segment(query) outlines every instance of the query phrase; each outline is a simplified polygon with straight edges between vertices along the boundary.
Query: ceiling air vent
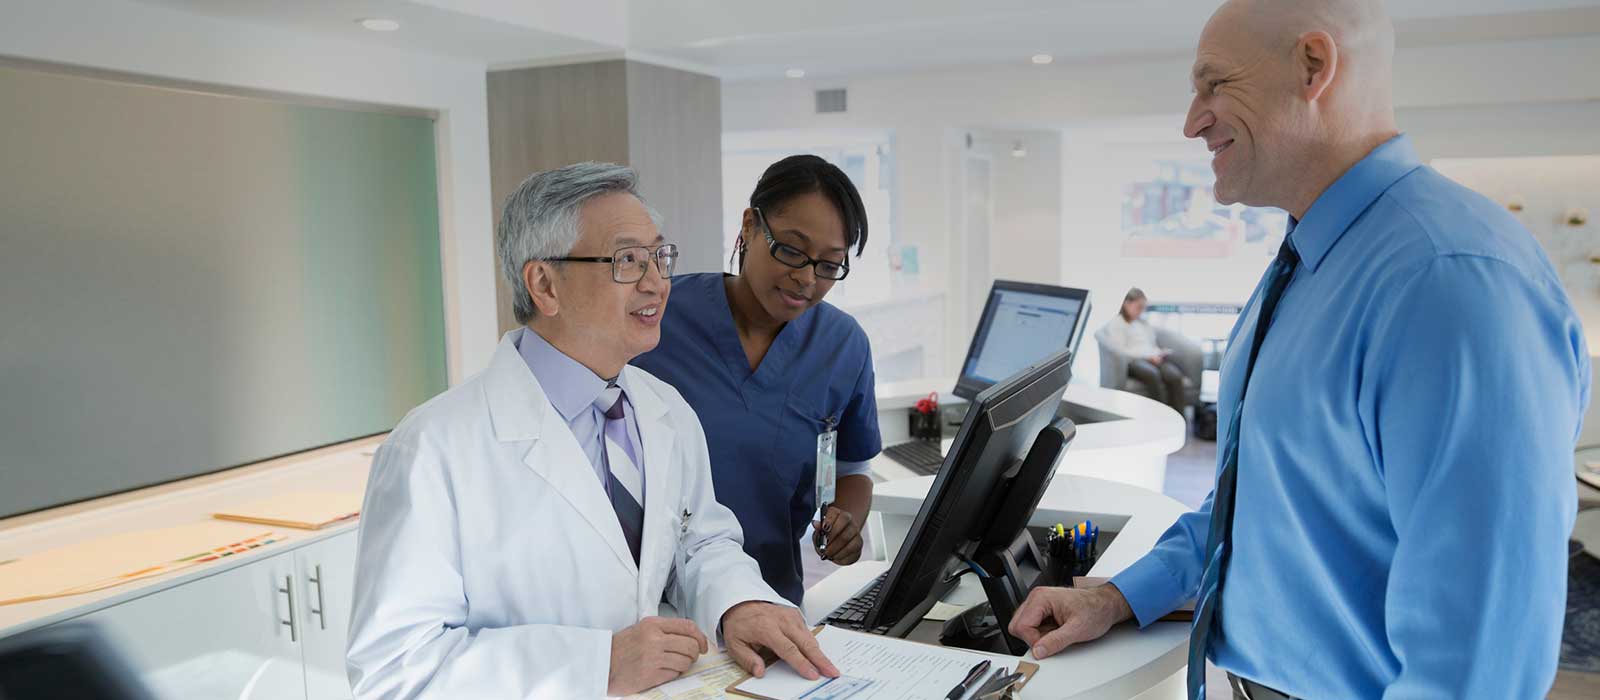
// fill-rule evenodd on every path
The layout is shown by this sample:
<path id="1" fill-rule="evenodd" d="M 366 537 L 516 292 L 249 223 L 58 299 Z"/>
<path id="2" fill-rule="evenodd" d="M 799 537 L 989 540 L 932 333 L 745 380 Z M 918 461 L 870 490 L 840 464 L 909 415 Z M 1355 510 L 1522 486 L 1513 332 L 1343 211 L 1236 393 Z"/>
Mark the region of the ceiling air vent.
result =
<path id="1" fill-rule="evenodd" d="M 817 90 L 815 94 L 816 106 L 816 112 L 820 114 L 825 113 L 842 113 L 846 111 L 847 105 L 847 98 L 846 89 L 839 89 Z"/>

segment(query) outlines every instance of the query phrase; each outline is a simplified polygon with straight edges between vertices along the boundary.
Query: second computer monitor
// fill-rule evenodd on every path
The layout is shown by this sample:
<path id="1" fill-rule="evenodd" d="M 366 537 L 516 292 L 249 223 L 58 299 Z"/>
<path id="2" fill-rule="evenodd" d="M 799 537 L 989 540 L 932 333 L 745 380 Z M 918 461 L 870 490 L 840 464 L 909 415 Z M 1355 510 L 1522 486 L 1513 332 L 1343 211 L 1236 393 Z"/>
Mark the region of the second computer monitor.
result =
<path id="1" fill-rule="evenodd" d="M 1075 352 L 1083 336 L 1089 310 L 1089 291 L 1082 289 L 1002 280 L 994 282 L 953 394 L 970 400 L 979 392 L 1054 353 L 1066 349 Z"/>

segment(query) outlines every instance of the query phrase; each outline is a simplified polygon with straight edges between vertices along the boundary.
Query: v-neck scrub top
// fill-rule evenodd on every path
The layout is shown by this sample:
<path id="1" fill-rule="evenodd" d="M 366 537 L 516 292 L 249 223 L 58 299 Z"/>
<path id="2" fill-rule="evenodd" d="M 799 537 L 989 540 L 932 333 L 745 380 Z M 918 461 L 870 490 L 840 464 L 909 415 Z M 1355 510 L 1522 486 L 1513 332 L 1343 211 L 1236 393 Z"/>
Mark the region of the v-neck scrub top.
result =
<path id="1" fill-rule="evenodd" d="M 841 477 L 859 469 L 882 450 L 875 398 L 875 381 L 868 339 L 858 323 L 848 314 L 823 301 L 782 328 L 758 367 L 752 372 L 735 327 L 722 273 L 675 275 L 658 346 L 632 362 L 676 388 L 696 412 L 706 434 L 717 500 L 735 513 L 744 531 L 744 550 L 759 563 L 765 581 L 787 599 L 799 606 L 804 593 L 800 542 L 816 511 L 815 474 L 817 439 L 830 422 L 838 432 L 837 457 Z"/>

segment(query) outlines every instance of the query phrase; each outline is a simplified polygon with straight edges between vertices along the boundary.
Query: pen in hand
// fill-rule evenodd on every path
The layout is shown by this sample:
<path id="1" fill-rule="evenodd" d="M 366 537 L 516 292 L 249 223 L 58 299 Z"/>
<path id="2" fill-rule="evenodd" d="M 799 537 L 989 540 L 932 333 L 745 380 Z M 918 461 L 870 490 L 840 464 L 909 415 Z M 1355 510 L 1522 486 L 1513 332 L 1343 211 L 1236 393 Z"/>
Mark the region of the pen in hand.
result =
<path id="1" fill-rule="evenodd" d="M 819 520 L 816 526 L 817 544 L 819 557 L 825 562 L 828 558 L 826 553 L 828 545 L 828 532 L 827 513 L 832 503 L 823 503 L 819 510 Z"/>

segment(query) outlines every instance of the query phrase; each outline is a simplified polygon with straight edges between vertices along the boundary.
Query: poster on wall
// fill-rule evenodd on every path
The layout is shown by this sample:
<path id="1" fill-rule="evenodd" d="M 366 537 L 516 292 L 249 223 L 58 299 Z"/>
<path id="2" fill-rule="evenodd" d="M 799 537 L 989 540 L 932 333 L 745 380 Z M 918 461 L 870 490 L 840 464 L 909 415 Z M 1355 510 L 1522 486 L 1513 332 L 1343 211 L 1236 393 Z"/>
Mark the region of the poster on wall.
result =
<path id="1" fill-rule="evenodd" d="M 1213 193 L 1214 175 L 1207 160 L 1158 160 L 1149 176 L 1126 185 L 1123 191 L 1122 214 L 1122 256 L 1144 258 L 1227 258 L 1242 255 L 1273 255 L 1281 242 L 1287 227 L 1288 213 L 1278 209 L 1219 204 Z"/>

